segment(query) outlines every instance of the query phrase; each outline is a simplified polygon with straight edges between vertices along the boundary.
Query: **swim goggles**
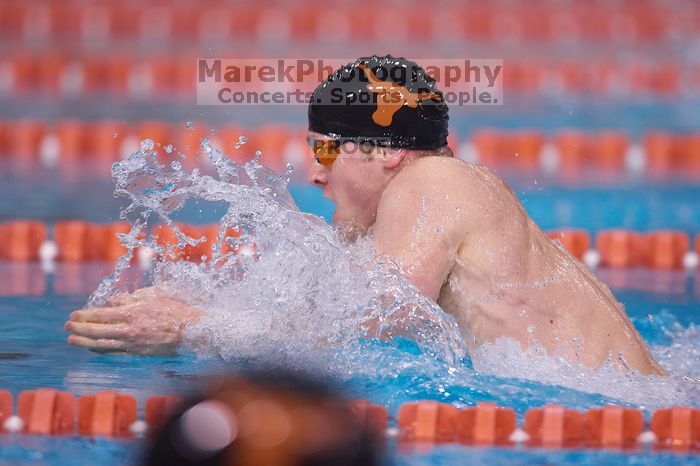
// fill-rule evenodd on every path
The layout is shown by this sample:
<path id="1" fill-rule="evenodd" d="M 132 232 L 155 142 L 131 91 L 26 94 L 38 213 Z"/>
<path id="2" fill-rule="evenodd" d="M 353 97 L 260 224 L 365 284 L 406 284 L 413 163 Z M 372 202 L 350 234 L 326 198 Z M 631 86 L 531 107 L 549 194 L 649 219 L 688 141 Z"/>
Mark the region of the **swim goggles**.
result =
<path id="1" fill-rule="evenodd" d="M 313 153 L 315 160 L 320 164 L 326 167 L 330 167 L 340 155 L 341 151 L 341 147 L 344 147 L 344 154 L 349 155 L 355 155 L 366 159 L 370 155 L 375 147 L 386 147 L 390 145 L 388 138 L 347 137 L 338 137 L 324 136 L 324 139 L 308 136 L 307 142 Z"/>

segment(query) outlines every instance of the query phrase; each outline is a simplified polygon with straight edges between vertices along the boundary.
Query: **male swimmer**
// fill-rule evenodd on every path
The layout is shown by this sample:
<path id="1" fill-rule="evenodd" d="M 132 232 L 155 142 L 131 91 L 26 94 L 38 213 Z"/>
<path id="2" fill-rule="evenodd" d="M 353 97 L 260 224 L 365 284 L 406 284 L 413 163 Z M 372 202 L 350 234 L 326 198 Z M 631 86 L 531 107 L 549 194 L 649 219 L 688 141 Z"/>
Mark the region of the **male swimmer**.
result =
<path id="1" fill-rule="evenodd" d="M 308 174 L 308 181 L 322 188 L 324 195 L 336 204 L 333 221 L 352 239 L 369 234 L 378 255 L 395 259 L 411 283 L 457 320 L 470 351 L 503 337 L 517 340 L 524 350 L 537 343 L 550 353 L 594 368 L 608 361 L 647 374 L 665 374 L 627 316 L 623 307 L 585 265 L 547 238 L 528 216 L 512 191 L 489 169 L 455 159 L 447 145 L 448 108 L 434 81 L 417 64 L 400 58 L 374 56 L 343 66 L 315 89 L 308 111 L 309 138 L 316 160 Z M 74 311 L 66 325 L 69 343 L 100 351 L 122 351 L 144 354 L 174 353 L 180 343 L 184 328 L 199 317 L 200 312 L 150 287 L 118 299 L 109 307 Z M 409 73 L 393 73 L 397 68 L 409 69 Z"/>

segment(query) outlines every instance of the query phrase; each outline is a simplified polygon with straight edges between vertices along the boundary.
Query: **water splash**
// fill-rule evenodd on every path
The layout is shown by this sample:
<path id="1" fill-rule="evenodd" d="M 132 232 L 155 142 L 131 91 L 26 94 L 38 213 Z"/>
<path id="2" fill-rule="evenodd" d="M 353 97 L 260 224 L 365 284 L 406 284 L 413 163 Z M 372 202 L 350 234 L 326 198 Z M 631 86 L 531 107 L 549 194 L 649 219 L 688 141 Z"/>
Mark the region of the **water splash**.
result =
<path id="1" fill-rule="evenodd" d="M 215 171 L 210 175 L 187 170 L 146 141 L 129 158 L 112 166 L 115 194 L 131 200 L 121 217 L 131 222 L 132 230 L 120 239 L 130 251 L 117 262 L 115 274 L 105 279 L 90 298 L 90 305 L 104 304 L 117 290 L 124 271 L 129 268 L 135 247 L 151 247 L 160 258 L 180 248 L 197 245 L 205 238 L 191 238 L 177 228 L 171 217 L 189 200 L 219 201 L 226 205 L 211 258 L 201 263 L 157 259 L 152 274 L 153 284 L 203 310 L 206 317 L 187 330 L 187 337 L 204 354 L 239 360 L 264 358 L 269 363 L 322 367 L 340 378 L 358 380 L 369 377 L 368 392 L 392 390 L 374 398 L 388 404 L 427 397 L 460 404 L 489 400 L 522 409 L 543 402 L 559 402 L 580 408 L 617 400 L 648 408 L 681 403 L 698 404 L 697 332 L 694 327 L 669 333 L 673 345 L 653 348 L 662 363 L 674 371 L 675 377 L 645 377 L 634 372 L 622 373 L 613 361 L 595 370 L 549 355 L 535 346 L 524 353 L 517 342 L 504 338 L 478 348 L 467 360 L 462 338 L 454 320 L 409 284 L 391 262 L 376 262 L 369 239 L 347 245 L 336 230 L 319 217 L 299 211 L 287 190 L 291 166 L 281 177 L 260 164 L 261 153 L 239 166 L 204 139 L 200 147 Z M 147 230 L 156 222 L 169 225 L 179 242 L 166 248 L 159 246 Z"/>
<path id="2" fill-rule="evenodd" d="M 121 240 L 130 251 L 117 265 L 115 274 L 102 282 L 90 299 L 90 305 L 101 305 L 117 292 L 117 285 L 136 247 L 151 247 L 159 258 L 151 275 L 155 285 L 205 311 L 206 315 L 199 323 L 188 329 L 187 337 L 209 352 L 228 358 L 274 357 L 284 353 L 314 357 L 346 349 L 376 337 L 384 339 L 407 338 L 417 343 L 422 353 L 454 362 L 464 356 L 463 343 L 455 321 L 406 281 L 391 262 L 376 262 L 369 239 L 352 245 L 344 242 L 336 230 L 319 217 L 300 212 L 287 190 L 291 167 L 281 176 L 260 164 L 260 153 L 243 165 L 236 164 L 204 139 L 200 148 L 215 170 L 213 175 L 202 175 L 196 169 L 190 173 L 146 140 L 127 160 L 113 164 L 112 175 L 116 186 L 115 194 L 129 199 L 130 204 L 120 216 L 132 223 L 132 231 Z M 224 202 L 226 206 L 211 259 L 198 263 L 185 261 L 173 262 L 162 258 L 178 249 L 199 244 L 207 238 L 191 238 L 177 227 L 171 217 L 189 200 Z M 147 229 L 155 223 L 162 223 L 171 228 L 179 244 L 164 247 L 158 244 Z M 404 331 L 401 323 L 407 319 L 416 323 Z"/>

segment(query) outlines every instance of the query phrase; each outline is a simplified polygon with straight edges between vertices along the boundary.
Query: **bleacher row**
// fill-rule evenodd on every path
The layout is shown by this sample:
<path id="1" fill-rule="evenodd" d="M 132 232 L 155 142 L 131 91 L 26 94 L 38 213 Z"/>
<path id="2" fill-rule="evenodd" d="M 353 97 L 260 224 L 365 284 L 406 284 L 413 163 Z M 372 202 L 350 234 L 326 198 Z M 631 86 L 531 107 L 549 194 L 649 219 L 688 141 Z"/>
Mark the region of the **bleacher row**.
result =
<path id="1" fill-rule="evenodd" d="M 490 42 L 517 41 L 545 42 L 549 41 L 614 42 L 640 44 L 695 39 L 700 33 L 700 6 L 694 0 L 654 1 L 634 0 L 607 2 L 602 0 L 585 2 L 542 0 L 490 2 L 480 0 L 444 2 L 429 6 L 417 1 L 404 2 L 398 1 L 364 2 L 310 0 L 281 2 L 206 1 L 127 1 L 106 0 L 94 1 L 4 0 L 0 5 L 0 36 L 27 41 L 69 39 L 81 39 L 86 41 L 139 38 L 145 41 L 161 38 L 167 40 L 245 39 L 286 42 L 321 41 L 340 43 L 350 37 L 355 41 L 368 42 L 391 39 L 437 42 L 443 40 L 456 40 Z"/>
<path id="2" fill-rule="evenodd" d="M 0 97 L 11 98 L 38 96 L 48 100 L 105 98 L 110 95 L 118 98 L 194 102 L 197 89 L 197 58 L 231 58 L 235 52 L 218 57 L 196 56 L 185 53 L 177 55 L 141 55 L 137 52 L 112 52 L 108 54 L 72 54 L 59 51 L 37 53 L 15 49 L 8 53 L 0 52 Z M 504 59 L 503 72 L 503 91 L 551 96 L 587 94 L 616 97 L 639 96 L 700 96 L 700 65 L 666 58 L 658 61 L 630 58 L 616 60 L 598 57 L 584 60 L 532 58 Z M 280 91 L 312 91 L 320 82 L 316 75 L 305 76 L 302 82 L 284 82 L 269 84 L 253 74 L 248 82 L 230 84 L 234 90 L 251 91 L 275 90 Z M 461 80 L 442 91 L 463 92 L 471 89 L 471 83 Z M 265 56 L 248 49 L 245 61 Z M 293 58 L 306 59 L 314 58 L 303 54 Z"/>
<path id="3" fill-rule="evenodd" d="M 295 177 L 302 180 L 311 161 L 311 153 L 306 143 L 304 130 L 277 124 L 269 124 L 254 128 L 244 128 L 235 124 L 224 124 L 212 132 L 207 123 L 195 122 L 191 127 L 159 120 L 144 120 L 133 124 L 112 120 L 85 121 L 68 119 L 51 122 L 32 119 L 0 120 L 0 161 L 15 162 L 22 166 L 70 166 L 72 162 L 113 162 L 121 159 L 138 149 L 140 140 L 149 138 L 162 147 L 173 145 L 173 154 L 168 154 L 156 146 L 162 156 L 185 154 L 184 164 L 188 169 L 205 163 L 196 157 L 202 137 L 209 136 L 211 143 L 237 162 L 246 162 L 258 150 L 263 153 L 263 163 L 278 172 L 283 173 L 288 162 L 295 167 Z M 540 167 L 550 170 L 574 172 L 590 169 L 612 172 L 627 170 L 646 173 L 651 176 L 679 173 L 692 178 L 700 178 L 700 133 L 674 133 L 662 131 L 650 131 L 634 142 L 623 132 L 613 130 L 594 132 L 575 130 L 562 130 L 549 135 L 539 130 L 507 130 L 483 128 L 473 132 L 470 138 L 462 139 L 460 135 L 452 134 L 447 140 L 458 158 L 490 166 L 531 169 Z M 247 142 L 236 149 L 241 136 L 246 136 Z M 102 166 L 105 175 L 109 172 Z"/>
<path id="4" fill-rule="evenodd" d="M 0 260 L 13 262 L 50 261 L 66 262 L 113 261 L 126 252 L 116 235 L 129 232 L 129 225 L 125 222 L 97 224 L 80 220 L 62 220 L 50 226 L 39 220 L 11 220 L 0 224 Z M 672 230 L 661 230 L 642 233 L 623 229 L 608 229 L 599 231 L 595 237 L 595 248 L 592 248 L 591 236 L 587 231 L 578 229 L 561 229 L 548 232 L 549 237 L 558 241 L 574 256 L 587 262 L 591 267 L 624 268 L 642 267 L 659 270 L 692 269 L 697 268 L 700 251 L 700 233 L 696 237 L 693 245 L 687 232 Z M 212 246 L 217 240 L 219 225 L 203 225 L 178 224 L 178 229 L 194 239 L 207 238 L 202 243 L 169 252 L 170 260 L 185 260 L 197 262 L 210 259 Z M 178 244 L 177 237 L 167 225 L 155 226 L 152 233 L 160 247 L 168 247 Z M 239 250 L 242 245 L 232 246 L 230 241 L 241 237 L 240 229 L 230 228 L 224 237 L 222 253 L 250 253 Z M 596 258 L 595 264 L 590 257 L 593 252 Z"/>
<path id="5" fill-rule="evenodd" d="M 527 410 L 519 428 L 515 410 L 490 403 L 479 403 L 474 407 L 458 408 L 449 404 L 432 401 L 409 402 L 401 405 L 396 416 L 397 427 L 389 427 L 389 415 L 385 407 L 362 400 L 352 400 L 347 405 L 356 420 L 385 443 L 386 438 L 396 438 L 401 446 L 419 446 L 425 449 L 431 445 L 453 443 L 477 446 L 513 446 L 517 444 L 539 448 L 605 448 L 635 450 L 650 444 L 654 449 L 691 453 L 697 453 L 700 448 L 700 410 L 689 407 L 660 408 L 654 411 L 648 424 L 640 410 L 608 405 L 583 412 L 558 405 L 547 405 Z M 184 400 L 178 395 L 152 396 L 147 399 L 144 408 L 144 420 L 138 420 L 137 400 L 129 394 L 116 392 L 100 392 L 76 397 L 68 392 L 42 388 L 20 392 L 17 398 L 17 411 L 15 416 L 13 395 L 8 391 L 0 389 L 0 433 L 40 435 L 72 435 L 126 438 L 141 437 L 163 426 Z"/>

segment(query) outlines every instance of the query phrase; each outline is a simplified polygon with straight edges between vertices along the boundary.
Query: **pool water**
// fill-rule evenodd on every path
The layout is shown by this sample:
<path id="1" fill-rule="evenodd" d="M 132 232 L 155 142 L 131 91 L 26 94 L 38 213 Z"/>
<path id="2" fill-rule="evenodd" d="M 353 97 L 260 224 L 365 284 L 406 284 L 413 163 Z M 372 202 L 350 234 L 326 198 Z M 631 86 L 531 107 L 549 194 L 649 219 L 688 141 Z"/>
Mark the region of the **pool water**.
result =
<path id="1" fill-rule="evenodd" d="M 599 274 L 625 306 L 633 322 L 663 364 L 676 374 L 696 379 L 683 385 L 680 393 L 673 393 L 675 386 L 636 380 L 624 389 L 638 391 L 620 400 L 615 391 L 601 394 L 601 376 L 567 385 L 532 381 L 515 376 L 490 375 L 474 372 L 468 359 L 452 366 L 418 354 L 410 341 L 396 347 L 370 342 L 355 355 L 367 369 L 334 376 L 350 396 L 366 398 L 387 407 L 392 415 L 403 402 L 430 399 L 466 406 L 489 400 L 515 409 L 520 421 L 527 409 L 552 402 L 583 410 L 608 403 L 621 403 L 643 409 L 646 416 L 655 408 L 680 403 L 700 406 L 700 333 L 700 279 L 698 273 L 639 270 L 599 270 Z M 102 276 L 111 271 L 111 263 L 58 264 L 54 272 L 46 275 L 38 264 L 4 264 L 0 265 L 0 387 L 14 392 L 41 387 L 52 387 L 80 395 L 108 389 L 122 391 L 136 396 L 141 407 L 149 395 L 190 391 L 204 375 L 238 363 L 196 359 L 193 355 L 165 358 L 101 355 L 66 345 L 63 324 L 71 311 L 82 307 Z M 661 227 L 682 229 L 695 234 L 694 226 L 700 225 L 700 189 L 697 185 L 624 183 L 613 186 L 563 188 L 554 181 L 535 183 L 509 179 L 532 217 L 544 228 L 575 226 L 595 231 L 614 226 L 645 230 Z M 390 461 L 402 465 L 515 464 L 697 464 L 697 456 L 643 451 L 629 453 L 576 450 L 484 449 L 450 445 L 423 451 L 389 450 Z M 0 435 L 0 464 L 67 464 L 103 465 L 128 463 L 137 458 L 142 444 L 138 441 Z M 32 212 L 32 204 L 51 200 L 54 206 L 47 220 L 71 217 L 71 211 L 81 211 L 81 218 L 97 221 L 115 220 L 119 209 L 118 201 L 109 200 L 110 186 L 106 182 L 83 185 L 81 198 L 94 208 L 57 202 L 67 189 L 54 180 L 56 187 L 51 197 L 39 192 L 12 206 L 18 212 Z M 332 208 L 316 188 L 299 185 L 290 190 L 301 208 L 329 218 Z M 177 220 L 208 224 L 220 216 L 216 205 L 188 205 Z M 391 361 L 391 367 L 373 371 L 374 360 Z M 105 199 L 107 208 L 94 200 Z"/>

